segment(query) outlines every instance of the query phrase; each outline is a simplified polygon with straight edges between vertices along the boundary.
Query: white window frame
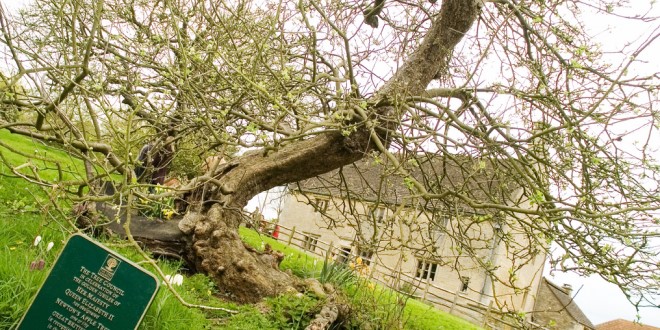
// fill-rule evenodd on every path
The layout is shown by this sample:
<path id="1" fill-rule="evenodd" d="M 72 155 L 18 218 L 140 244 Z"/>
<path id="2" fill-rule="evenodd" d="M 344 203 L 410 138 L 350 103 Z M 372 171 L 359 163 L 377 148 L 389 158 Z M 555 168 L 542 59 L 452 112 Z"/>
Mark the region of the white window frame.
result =
<path id="1" fill-rule="evenodd" d="M 327 211 L 329 203 L 329 199 L 324 198 L 320 197 L 314 197 L 313 200 L 313 206 L 316 212 L 320 212 L 323 213 Z"/>
<path id="2" fill-rule="evenodd" d="M 370 215 L 371 219 L 375 221 L 375 223 L 381 224 L 385 222 L 386 215 L 387 213 L 386 209 L 388 209 L 384 206 L 380 205 L 381 206 L 372 206 L 370 209 Z"/>
<path id="3" fill-rule="evenodd" d="M 371 263 L 374 253 L 372 250 L 364 249 L 358 249 L 358 255 L 362 260 L 364 262 L 361 262 L 365 265 L 369 266 Z"/>
<path id="4" fill-rule="evenodd" d="M 439 264 L 435 262 L 428 261 L 423 259 L 417 258 L 417 266 L 415 270 L 415 277 L 419 279 L 426 280 L 434 281 L 438 271 Z"/>
<path id="5" fill-rule="evenodd" d="M 469 289 L 470 277 L 465 276 L 461 276 L 460 279 L 461 283 L 460 292 L 466 293 Z"/>

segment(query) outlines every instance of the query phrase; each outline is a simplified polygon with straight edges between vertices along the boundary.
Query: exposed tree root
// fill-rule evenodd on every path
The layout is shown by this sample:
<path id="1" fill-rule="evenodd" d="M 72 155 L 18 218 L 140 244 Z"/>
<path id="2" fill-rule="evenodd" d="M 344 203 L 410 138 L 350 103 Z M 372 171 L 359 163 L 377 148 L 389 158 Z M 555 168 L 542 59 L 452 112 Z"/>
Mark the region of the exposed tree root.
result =
<path id="1" fill-rule="evenodd" d="M 280 270 L 279 265 L 284 257 L 281 253 L 268 247 L 262 252 L 245 245 L 238 234 L 239 212 L 225 209 L 216 204 L 204 213 L 189 212 L 183 219 L 161 220 L 132 215 L 130 226 L 131 233 L 134 239 L 156 256 L 180 259 L 184 261 L 190 270 L 205 273 L 215 282 L 218 288 L 231 300 L 244 303 L 254 303 L 267 296 L 273 296 L 289 291 L 301 291 L 304 286 L 300 280 Z M 106 204 L 97 204 L 95 209 L 99 212 L 95 215 L 84 211 L 84 224 L 102 226 L 105 230 L 95 232 L 113 233 L 126 238 L 125 231 L 122 225 L 126 216 L 126 209 L 114 207 Z"/>
<path id="2" fill-rule="evenodd" d="M 322 330 L 329 329 L 333 323 L 335 323 L 338 319 L 345 318 L 349 314 L 350 308 L 348 305 L 340 303 L 337 294 L 333 293 L 334 294 L 329 295 L 324 306 L 323 306 L 321 310 L 309 324 L 305 329 L 308 330 Z"/>
<path id="3" fill-rule="evenodd" d="M 339 309 L 337 305 L 332 302 L 328 302 L 310 323 L 305 329 L 308 330 L 324 330 L 329 328 L 337 319 L 339 315 Z"/>

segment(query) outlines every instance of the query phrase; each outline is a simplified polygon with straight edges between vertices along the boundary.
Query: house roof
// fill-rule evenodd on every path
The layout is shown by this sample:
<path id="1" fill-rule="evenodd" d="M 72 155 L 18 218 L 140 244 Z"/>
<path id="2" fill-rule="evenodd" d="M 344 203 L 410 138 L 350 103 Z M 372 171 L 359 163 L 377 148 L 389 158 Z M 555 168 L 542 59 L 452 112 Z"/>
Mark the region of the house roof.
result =
<path id="1" fill-rule="evenodd" d="M 563 287 L 557 285 L 546 278 L 544 278 L 544 284 L 548 286 L 550 290 L 565 309 L 571 316 L 575 321 L 590 329 L 595 329 L 595 327 L 574 301 L 569 292 Z"/>
<path id="2" fill-rule="evenodd" d="M 660 330 L 660 328 L 652 326 L 639 324 L 640 323 L 636 323 L 626 320 L 620 319 L 616 319 L 600 324 L 596 326 L 596 330 Z"/>
<path id="3" fill-rule="evenodd" d="M 511 193 L 516 186 L 513 179 L 512 170 L 506 167 L 509 162 L 496 159 L 484 160 L 462 155 L 430 154 L 407 156 L 397 154 L 396 157 L 400 168 L 395 167 L 393 162 L 382 155 L 376 157 L 367 157 L 352 164 L 319 176 L 290 185 L 290 189 L 330 196 L 339 196 L 350 199 L 354 198 L 362 201 L 379 202 L 392 205 L 411 204 L 413 195 L 412 185 L 402 172 L 406 171 L 424 186 L 429 193 L 442 194 L 441 198 L 424 201 L 424 207 L 435 209 L 464 204 L 463 200 L 468 199 L 484 202 L 501 203 L 511 197 Z"/>

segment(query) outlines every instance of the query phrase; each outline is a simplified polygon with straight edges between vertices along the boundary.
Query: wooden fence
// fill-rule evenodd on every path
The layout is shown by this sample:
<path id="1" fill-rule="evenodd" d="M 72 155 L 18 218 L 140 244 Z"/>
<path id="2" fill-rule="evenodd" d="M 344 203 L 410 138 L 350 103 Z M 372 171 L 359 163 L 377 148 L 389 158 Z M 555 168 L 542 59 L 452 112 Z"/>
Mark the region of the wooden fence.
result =
<path id="1" fill-rule="evenodd" d="M 463 294 L 459 291 L 449 290 L 432 283 L 430 279 L 422 280 L 409 274 L 394 270 L 384 265 L 378 264 L 378 258 L 369 261 L 369 272 L 368 276 L 370 280 L 386 286 L 399 293 L 421 301 L 487 329 L 500 329 L 504 330 L 515 329 L 535 329 L 544 330 L 545 328 L 528 321 L 521 324 L 507 313 L 501 311 L 494 307 L 492 302 L 486 305 Z M 348 251 L 343 251 L 329 243 L 313 238 L 296 230 L 296 227 L 290 228 L 277 224 L 277 239 L 284 242 L 288 245 L 297 247 L 306 252 L 324 258 L 330 252 L 330 259 L 345 255 Z M 353 253 L 349 253 L 348 258 L 357 258 Z"/>

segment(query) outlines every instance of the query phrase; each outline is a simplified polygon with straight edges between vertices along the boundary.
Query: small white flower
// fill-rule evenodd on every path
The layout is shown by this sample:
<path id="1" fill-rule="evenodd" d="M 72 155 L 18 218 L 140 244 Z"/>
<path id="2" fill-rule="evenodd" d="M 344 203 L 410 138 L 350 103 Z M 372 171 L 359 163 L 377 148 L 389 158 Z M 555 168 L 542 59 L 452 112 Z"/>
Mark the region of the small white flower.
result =
<path id="1" fill-rule="evenodd" d="M 179 274 L 175 274 L 174 276 L 170 275 L 166 275 L 165 277 L 165 281 L 163 282 L 165 285 L 165 282 L 172 284 L 170 285 L 175 285 L 179 286 L 182 285 L 183 280 L 183 276 Z"/>
<path id="2" fill-rule="evenodd" d="M 39 234 L 38 236 L 36 236 L 34 240 L 33 245 L 36 246 L 41 242 L 42 238 Z"/>
<path id="3" fill-rule="evenodd" d="M 183 276 L 179 274 L 175 274 L 172 281 L 172 284 L 180 286 L 183 282 Z"/>
<path id="4" fill-rule="evenodd" d="M 50 241 L 52 242 L 49 242 L 47 246 L 46 251 L 50 251 L 54 246 L 54 242 Z"/>

